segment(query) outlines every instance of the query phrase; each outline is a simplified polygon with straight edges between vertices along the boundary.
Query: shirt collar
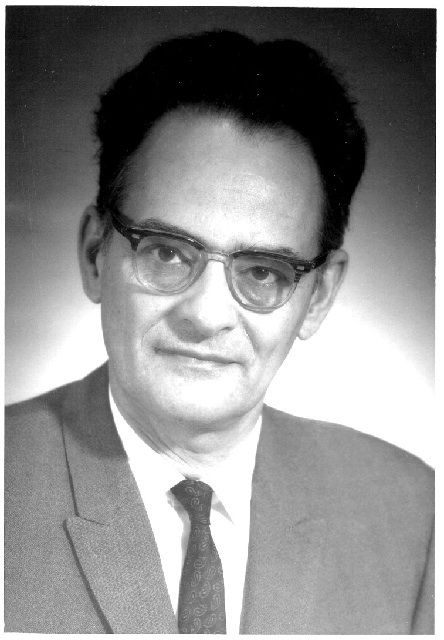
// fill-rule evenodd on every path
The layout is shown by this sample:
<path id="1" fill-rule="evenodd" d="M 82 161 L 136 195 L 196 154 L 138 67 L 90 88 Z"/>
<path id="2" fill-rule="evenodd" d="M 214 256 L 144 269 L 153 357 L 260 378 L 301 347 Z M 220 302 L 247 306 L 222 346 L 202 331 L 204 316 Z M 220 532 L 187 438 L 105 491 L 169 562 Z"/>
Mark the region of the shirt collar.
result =
<path id="1" fill-rule="evenodd" d="M 254 427 L 230 453 L 228 457 L 203 473 L 194 473 L 190 470 L 191 474 L 211 486 L 214 492 L 213 507 L 221 509 L 236 524 L 240 522 L 249 514 L 252 480 L 258 443 L 262 421 L 260 416 Z M 153 490 L 153 500 L 156 496 L 171 499 L 170 489 L 186 476 L 177 467 L 172 459 L 156 452 L 132 429 L 120 412 L 109 388 L 109 397 L 111 410 L 116 427 L 137 481 L 143 475 L 148 476 L 152 482 Z"/>
<path id="2" fill-rule="evenodd" d="M 137 481 L 143 478 L 151 483 L 153 500 L 157 496 L 168 497 L 169 491 L 174 485 L 184 479 L 184 475 L 179 471 L 168 457 L 160 455 L 145 442 L 127 422 L 116 405 L 110 389 L 109 390 L 109 398 L 111 410 L 117 431 L 127 455 L 129 462 Z"/>
<path id="3" fill-rule="evenodd" d="M 206 472 L 201 479 L 212 487 L 217 499 L 223 506 L 231 520 L 236 524 L 242 521 L 249 512 L 249 507 L 251 496 L 252 479 L 255 463 L 257 446 L 261 428 L 261 419 L 260 417 L 254 428 L 230 453 L 228 457 Z"/>

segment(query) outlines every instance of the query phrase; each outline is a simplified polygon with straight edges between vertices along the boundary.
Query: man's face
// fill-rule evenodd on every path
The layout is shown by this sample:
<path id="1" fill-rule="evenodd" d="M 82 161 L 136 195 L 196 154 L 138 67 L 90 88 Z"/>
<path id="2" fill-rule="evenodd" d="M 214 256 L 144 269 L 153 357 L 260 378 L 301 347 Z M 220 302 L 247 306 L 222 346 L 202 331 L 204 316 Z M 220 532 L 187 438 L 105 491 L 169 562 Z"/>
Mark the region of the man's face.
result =
<path id="1" fill-rule="evenodd" d="M 115 231 L 109 244 L 98 258 L 103 331 L 110 362 L 110 372 L 113 391 L 132 413 L 197 425 L 221 425 L 258 410 L 270 382 L 286 356 L 306 316 L 314 286 L 315 273 L 304 276 L 287 304 L 269 313 L 257 313 L 242 307 L 233 298 L 228 287 L 222 262 L 210 261 L 200 278 L 187 291 L 172 295 L 156 295 L 144 289 L 134 275 L 130 242 Z M 184 235 L 199 238 L 210 251 L 231 252 L 240 248 L 262 248 L 279 252 L 286 246 L 304 259 L 313 259 L 319 252 L 318 242 L 323 196 L 317 165 L 306 145 L 281 134 L 246 133 L 231 118 L 174 112 L 162 119 L 137 151 L 130 164 L 121 212 L 137 226 L 150 218 L 178 227 Z"/>

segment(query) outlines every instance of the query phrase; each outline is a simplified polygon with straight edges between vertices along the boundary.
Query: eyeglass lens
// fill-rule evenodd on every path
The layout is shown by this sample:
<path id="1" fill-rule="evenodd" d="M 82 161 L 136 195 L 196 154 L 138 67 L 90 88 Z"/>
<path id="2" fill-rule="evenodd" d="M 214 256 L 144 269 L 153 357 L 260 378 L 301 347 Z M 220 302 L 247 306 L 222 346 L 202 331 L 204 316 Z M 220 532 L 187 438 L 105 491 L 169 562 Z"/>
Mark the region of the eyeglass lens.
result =
<path id="1" fill-rule="evenodd" d="M 172 293 L 183 291 L 195 278 L 205 265 L 205 253 L 184 240 L 163 236 L 152 236 L 142 239 L 136 251 L 136 265 L 139 279 L 142 284 L 161 293 Z M 291 293 L 294 285 L 294 270 L 290 265 L 277 259 L 251 254 L 240 254 L 230 260 L 229 275 L 233 292 L 241 303 L 259 308 L 271 308 L 281 305 Z"/>

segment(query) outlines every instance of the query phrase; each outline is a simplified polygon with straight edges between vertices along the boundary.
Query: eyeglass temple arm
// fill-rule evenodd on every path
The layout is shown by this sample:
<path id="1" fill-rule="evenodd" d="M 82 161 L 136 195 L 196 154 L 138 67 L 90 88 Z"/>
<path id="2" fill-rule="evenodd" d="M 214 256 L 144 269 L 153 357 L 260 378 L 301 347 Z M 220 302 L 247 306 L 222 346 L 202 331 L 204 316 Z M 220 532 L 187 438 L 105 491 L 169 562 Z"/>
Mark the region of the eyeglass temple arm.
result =
<path id="1" fill-rule="evenodd" d="M 297 262 L 293 265 L 297 276 L 299 274 L 300 276 L 313 270 L 324 264 L 328 257 L 329 253 L 330 252 L 326 252 L 314 258 L 313 260 L 304 262 Z"/>

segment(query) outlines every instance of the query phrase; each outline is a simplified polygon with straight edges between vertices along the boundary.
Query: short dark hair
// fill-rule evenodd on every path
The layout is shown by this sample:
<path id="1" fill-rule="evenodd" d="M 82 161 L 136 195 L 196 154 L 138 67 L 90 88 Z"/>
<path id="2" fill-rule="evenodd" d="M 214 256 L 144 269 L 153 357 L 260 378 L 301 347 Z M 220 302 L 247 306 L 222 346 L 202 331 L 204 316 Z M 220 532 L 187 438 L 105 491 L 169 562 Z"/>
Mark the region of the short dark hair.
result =
<path id="1" fill-rule="evenodd" d="M 287 39 L 258 43 L 238 33 L 223 30 L 207 32 L 168 40 L 153 47 L 138 65 L 121 76 L 101 97 L 100 107 L 96 113 L 96 134 L 100 143 L 99 155 L 100 163 L 99 189 L 97 204 L 100 215 L 107 216 L 107 207 L 118 207 L 124 195 L 124 173 L 129 160 L 156 121 L 165 114 L 180 107 L 196 107 L 231 115 L 247 124 L 274 129 L 289 129 L 303 137 L 310 147 L 320 170 L 325 194 L 324 220 L 320 242 L 322 252 L 341 247 L 348 222 L 350 202 L 365 166 L 366 144 L 365 130 L 355 114 L 355 105 L 349 96 L 343 81 L 338 79 L 321 55 L 302 42 Z"/>

